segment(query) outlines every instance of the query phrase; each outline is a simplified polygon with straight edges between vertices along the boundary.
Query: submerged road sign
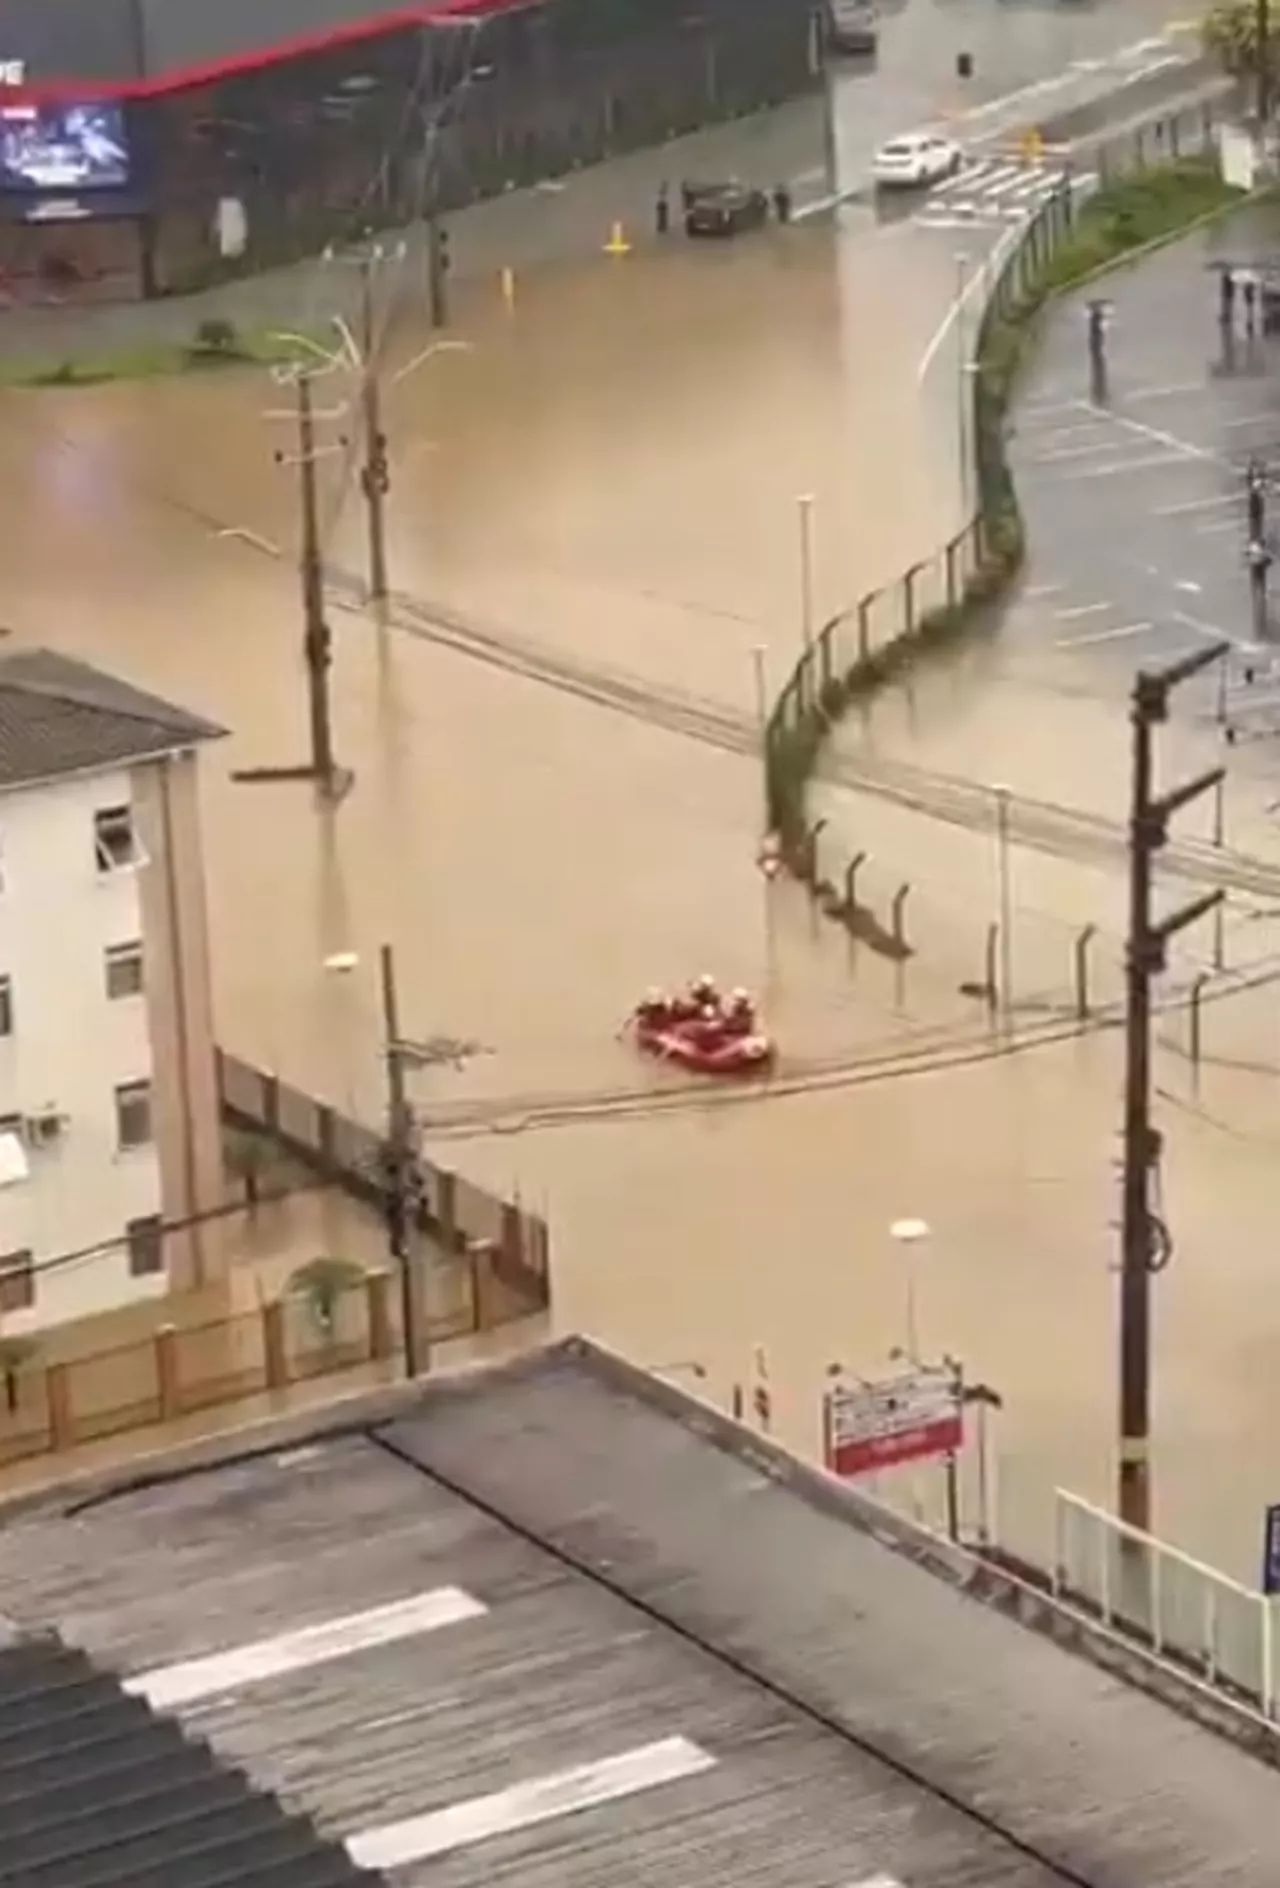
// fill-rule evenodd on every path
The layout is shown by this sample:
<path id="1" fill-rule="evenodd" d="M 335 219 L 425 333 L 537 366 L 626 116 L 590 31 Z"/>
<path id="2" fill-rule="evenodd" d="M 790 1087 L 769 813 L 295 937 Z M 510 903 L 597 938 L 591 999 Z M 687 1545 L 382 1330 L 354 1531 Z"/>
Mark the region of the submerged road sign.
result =
<path id="1" fill-rule="evenodd" d="M 874 1382 L 840 1383 L 827 1392 L 823 1401 L 827 1468 L 846 1479 L 919 1460 L 955 1453 L 963 1442 L 961 1387 L 957 1374 L 949 1367 L 922 1366 L 892 1378 Z"/>

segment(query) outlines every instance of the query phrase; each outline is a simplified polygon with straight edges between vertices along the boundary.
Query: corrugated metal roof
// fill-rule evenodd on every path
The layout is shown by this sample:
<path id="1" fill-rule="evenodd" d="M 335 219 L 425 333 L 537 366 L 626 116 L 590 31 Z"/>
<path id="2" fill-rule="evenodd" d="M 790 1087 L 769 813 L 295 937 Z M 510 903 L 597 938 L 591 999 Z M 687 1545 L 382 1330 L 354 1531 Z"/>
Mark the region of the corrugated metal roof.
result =
<path id="1" fill-rule="evenodd" d="M 287 1815 L 270 1796 L 254 1791 L 243 1776 L 216 1761 L 208 1749 L 125 1693 L 115 1677 L 51 1635 L 0 1649 L 0 1883 L 6 1888 L 215 1888 L 223 1882 L 241 1888 L 356 1888 L 372 1879 L 359 1873 L 341 1846 L 321 1839 L 306 1818 Z"/>
<path id="2" fill-rule="evenodd" d="M 19 648 L 0 655 L 0 789 L 38 782 L 69 773 L 111 768 L 179 749 L 223 734 L 226 730 L 76 659 L 42 648 Z"/>
<path id="3" fill-rule="evenodd" d="M 1228 1888 L 1274 1888 L 1280 1777 L 1223 1740 L 979 1603 L 695 1430 L 601 1377 L 588 1362 L 554 1353 L 538 1367 L 452 1391 L 366 1432 L 330 1437 L 126 1494 L 69 1518 L 44 1507 L 0 1529 L 0 1593 L 18 1621 L 48 1621 L 125 1672 L 138 1672 L 444 1586 L 461 1588 L 483 1604 L 482 1617 L 182 1706 L 182 1720 L 256 1780 L 343 1837 L 675 1736 L 693 1740 L 715 1763 L 664 1788 L 480 1841 L 405 1867 L 404 1883 L 469 1888 L 503 1875 L 521 1887 L 846 1888 L 882 1873 L 909 1888 Z"/>

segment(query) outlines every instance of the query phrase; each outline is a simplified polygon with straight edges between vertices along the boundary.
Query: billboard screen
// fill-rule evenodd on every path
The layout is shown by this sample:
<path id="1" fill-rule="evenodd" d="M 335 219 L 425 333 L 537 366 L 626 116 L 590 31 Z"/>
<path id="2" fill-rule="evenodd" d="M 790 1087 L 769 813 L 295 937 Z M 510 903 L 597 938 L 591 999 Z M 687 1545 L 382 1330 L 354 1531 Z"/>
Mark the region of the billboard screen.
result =
<path id="1" fill-rule="evenodd" d="M 10 192 L 82 191 L 123 188 L 130 182 L 130 167 L 121 106 L 107 102 L 76 104 L 0 104 L 0 189 Z"/>

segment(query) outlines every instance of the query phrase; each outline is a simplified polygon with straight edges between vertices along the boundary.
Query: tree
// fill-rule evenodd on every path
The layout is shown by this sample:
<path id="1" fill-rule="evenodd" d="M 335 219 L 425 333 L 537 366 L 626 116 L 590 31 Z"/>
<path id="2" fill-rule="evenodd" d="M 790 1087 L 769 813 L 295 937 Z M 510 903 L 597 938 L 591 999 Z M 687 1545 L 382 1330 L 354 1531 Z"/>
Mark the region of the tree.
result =
<path id="1" fill-rule="evenodd" d="M 36 1357 L 38 1346 L 33 1338 L 0 1336 L 0 1377 L 3 1383 L 3 1395 L 4 1407 L 10 1415 L 17 1413 L 19 1401 L 19 1372 Z"/>
<path id="2" fill-rule="evenodd" d="M 1217 0 L 1201 21 L 1201 39 L 1206 52 L 1220 64 L 1224 71 L 1236 77 L 1254 76 L 1258 71 L 1258 32 L 1260 16 L 1268 18 L 1266 62 L 1268 72 L 1273 78 L 1280 69 L 1280 19 L 1273 18 L 1259 6 L 1258 0 Z"/>
<path id="3" fill-rule="evenodd" d="M 224 1132 L 223 1143 L 224 1168 L 229 1178 L 237 1182 L 242 1189 L 246 1205 L 252 1212 L 259 1203 L 264 1176 L 268 1174 L 276 1159 L 275 1151 L 263 1135 L 248 1130 L 231 1129 Z"/>
<path id="4" fill-rule="evenodd" d="M 366 1275 L 361 1267 L 346 1260 L 322 1256 L 310 1261 L 292 1274 L 287 1285 L 287 1295 L 304 1300 L 321 1333 L 327 1340 L 334 1337 L 338 1304 L 343 1296 L 362 1284 Z"/>

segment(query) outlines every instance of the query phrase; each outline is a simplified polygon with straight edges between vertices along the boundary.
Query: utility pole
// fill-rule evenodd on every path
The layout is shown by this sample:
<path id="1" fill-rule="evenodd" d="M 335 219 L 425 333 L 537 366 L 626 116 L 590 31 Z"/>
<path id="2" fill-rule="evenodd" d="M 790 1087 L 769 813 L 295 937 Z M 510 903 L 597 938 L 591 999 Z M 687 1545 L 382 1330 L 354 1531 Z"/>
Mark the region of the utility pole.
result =
<path id="1" fill-rule="evenodd" d="M 1260 136 L 1264 138 L 1270 112 L 1271 94 L 1269 59 L 1270 15 L 1270 0 L 1256 0 L 1255 28 L 1257 43 L 1256 97 Z"/>
<path id="2" fill-rule="evenodd" d="M 432 329 L 442 329 L 448 325 L 448 278 L 451 265 L 447 232 L 436 212 L 432 211 L 426 221 L 427 251 L 427 277 L 429 316 Z"/>
<path id="3" fill-rule="evenodd" d="M 1134 683 L 1131 713 L 1133 745 L 1130 839 L 1130 903 L 1127 947 L 1120 1310 L 1118 1511 L 1123 1522 L 1147 1534 L 1151 1530 L 1150 1434 L 1151 1280 L 1172 1256 L 1168 1231 L 1152 1206 L 1152 1177 L 1160 1157 L 1160 1136 L 1151 1124 L 1151 985 L 1165 967 L 1168 940 L 1221 903 L 1223 891 L 1208 893 L 1155 922 L 1151 906 L 1155 857 L 1165 843 L 1171 816 L 1225 779 L 1223 767 L 1215 768 L 1158 798 L 1153 795 L 1153 730 L 1167 720 L 1169 692 L 1200 671 L 1227 658 L 1232 645 L 1222 641 L 1158 672 L 1139 671 Z"/>
<path id="4" fill-rule="evenodd" d="M 297 454 L 275 453 L 276 464 L 298 466 L 300 514 L 299 570 L 304 620 L 303 656 L 307 680 L 310 756 L 306 764 L 242 769 L 233 772 L 232 779 L 247 783 L 314 780 L 327 800 L 338 802 L 352 785 L 353 775 L 336 764 L 333 745 L 329 677 L 332 664 L 332 635 L 326 619 L 316 466 L 317 452 L 316 427 L 310 376 L 300 372 L 294 378 L 296 393 Z"/>
<path id="5" fill-rule="evenodd" d="M 390 489 L 387 438 L 382 428 L 377 325 L 375 317 L 374 278 L 377 253 L 366 251 L 361 259 L 362 373 L 362 403 L 364 460 L 359 479 L 367 510 L 369 551 L 369 600 L 380 606 L 386 604 L 389 592 L 387 562 L 385 505 Z"/>
<path id="6" fill-rule="evenodd" d="M 309 376 L 302 374 L 297 377 L 298 465 L 300 482 L 301 526 L 300 568 L 304 614 L 304 657 L 307 672 L 312 774 L 327 792 L 332 792 L 335 776 L 328 675 L 332 664 L 332 637 L 325 617 L 316 471 L 315 425 Z"/>
<path id="7" fill-rule="evenodd" d="M 385 1209 L 389 1254 L 398 1274 L 406 1378 L 414 1379 L 429 1361 L 428 1347 L 418 1348 L 417 1295 L 414 1290 L 410 1233 L 418 1199 L 418 1169 L 415 1146 L 415 1121 L 406 1088 L 404 1050 L 399 1028 L 398 1002 L 392 946 L 384 944 L 380 951 L 382 1018 L 387 1080 L 387 1187 Z"/>

